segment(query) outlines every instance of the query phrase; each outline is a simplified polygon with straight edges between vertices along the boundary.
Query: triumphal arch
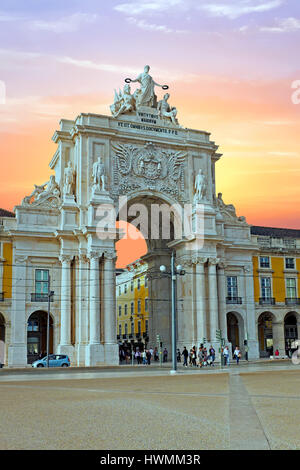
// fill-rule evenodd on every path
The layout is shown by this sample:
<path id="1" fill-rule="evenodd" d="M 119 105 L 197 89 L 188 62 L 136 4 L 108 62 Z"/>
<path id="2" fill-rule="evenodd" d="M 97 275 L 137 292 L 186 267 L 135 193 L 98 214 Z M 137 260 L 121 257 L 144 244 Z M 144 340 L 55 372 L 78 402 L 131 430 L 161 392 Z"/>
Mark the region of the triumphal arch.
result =
<path id="1" fill-rule="evenodd" d="M 159 84 L 150 76 L 150 69 L 148 65 L 137 78 L 126 78 L 121 90 L 115 92 L 110 115 L 81 114 L 74 120 L 63 119 L 53 137 L 57 149 L 50 163 L 53 173 L 48 183 L 35 186 L 32 192 L 15 208 L 16 222 L 11 231 L 14 241 L 14 278 L 18 279 L 13 288 L 11 335 L 9 349 L 9 365 L 24 365 L 27 361 L 27 322 L 34 311 L 45 311 L 44 297 L 33 296 L 37 269 L 41 273 L 48 271 L 54 293 L 51 299 L 51 322 L 53 351 L 70 355 L 72 363 L 87 366 L 118 362 L 115 298 L 115 243 L 119 236 L 115 228 L 115 219 L 131 221 L 138 219 L 148 245 L 147 261 L 149 269 L 149 344 L 155 345 L 156 334 L 160 335 L 166 348 L 171 352 L 171 296 L 170 279 L 160 274 L 159 265 L 170 266 L 170 254 L 175 251 L 176 263 L 183 266 L 186 275 L 177 278 L 177 307 L 178 347 L 198 345 L 204 341 L 217 346 L 217 330 L 221 330 L 223 336 L 227 342 L 227 314 L 230 308 L 239 317 L 240 337 L 248 339 L 249 357 L 257 357 L 252 270 L 252 256 L 256 249 L 251 242 L 250 228 L 244 217 L 237 217 L 233 204 L 225 204 L 220 193 L 216 195 L 215 166 L 221 156 L 215 143 L 211 140 L 209 132 L 186 128 L 178 122 L 177 109 L 168 103 L 177 97 L 165 92 L 169 85 Z M 226 278 L 232 274 L 239 275 L 243 297 L 248 300 L 242 305 L 228 306 Z M 183 211 L 187 230 L 178 230 Z M 176 208 L 168 215 L 162 208 Z"/>

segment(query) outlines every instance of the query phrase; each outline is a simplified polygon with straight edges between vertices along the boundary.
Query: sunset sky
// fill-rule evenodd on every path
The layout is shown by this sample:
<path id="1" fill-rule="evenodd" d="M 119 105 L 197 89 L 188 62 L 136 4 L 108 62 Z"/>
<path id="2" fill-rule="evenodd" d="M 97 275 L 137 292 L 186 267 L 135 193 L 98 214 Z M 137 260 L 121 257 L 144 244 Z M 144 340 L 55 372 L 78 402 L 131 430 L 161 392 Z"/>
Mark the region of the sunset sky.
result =
<path id="1" fill-rule="evenodd" d="M 0 95 L 0 145 L 1 165 L 0 188 L 0 207 L 11 210 L 25 195 L 30 193 L 34 183 L 44 183 L 51 173 L 48 164 L 56 148 L 51 139 L 61 117 L 74 119 L 81 112 L 109 114 L 109 106 L 113 100 L 113 90 L 122 86 L 125 78 L 140 73 L 146 63 L 151 66 L 151 74 L 155 80 L 169 84 L 170 103 L 178 108 L 178 119 L 183 126 L 206 130 L 212 133 L 211 137 L 219 146 L 223 156 L 217 165 L 217 191 L 222 191 L 224 202 L 236 205 L 238 215 L 244 215 L 250 224 L 296 228 L 300 228 L 300 159 L 299 138 L 300 106 L 292 103 L 292 83 L 300 79 L 300 0 L 140 0 L 136 1 L 70 0 L 0 0 L 0 90 L 6 87 L 6 99 Z M 158 90 L 159 99 L 163 91 Z"/>

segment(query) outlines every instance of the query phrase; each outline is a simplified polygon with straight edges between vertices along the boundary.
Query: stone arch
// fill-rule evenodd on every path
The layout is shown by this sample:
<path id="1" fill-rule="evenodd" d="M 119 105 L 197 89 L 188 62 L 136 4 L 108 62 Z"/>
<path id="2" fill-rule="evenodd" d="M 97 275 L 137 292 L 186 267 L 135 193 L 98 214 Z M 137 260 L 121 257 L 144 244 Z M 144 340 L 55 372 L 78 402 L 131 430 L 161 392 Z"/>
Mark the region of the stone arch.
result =
<path id="1" fill-rule="evenodd" d="M 36 310 L 28 316 L 27 323 L 27 362 L 31 363 L 38 359 L 40 355 L 46 355 L 47 347 L 47 312 L 43 310 Z M 53 319 L 50 313 L 49 344 L 49 353 L 53 353 Z"/>
<path id="2" fill-rule="evenodd" d="M 298 312 L 294 311 L 289 311 L 284 317 L 284 330 L 285 350 L 286 354 L 290 356 L 293 349 L 293 344 L 296 339 L 298 339 L 299 331 L 298 332 L 300 321 L 300 316 Z"/>
<path id="3" fill-rule="evenodd" d="M 0 311 L 0 364 L 5 364 L 6 356 L 6 320 L 3 314 Z"/>
<path id="4" fill-rule="evenodd" d="M 275 315 L 271 311 L 267 311 L 260 313 L 257 320 L 259 351 L 260 357 L 267 357 L 273 354 L 273 323 L 277 320 Z"/>
<path id="5" fill-rule="evenodd" d="M 169 268 L 171 263 L 171 249 L 169 246 L 170 242 L 174 241 L 174 236 L 178 234 L 176 223 L 179 211 L 182 211 L 182 205 L 170 196 L 154 190 L 141 190 L 127 195 L 127 211 L 121 209 L 118 213 L 117 220 L 124 220 L 124 214 L 128 215 L 126 222 L 131 223 L 139 218 L 144 225 L 138 225 L 137 228 L 143 236 L 147 245 L 148 253 L 141 258 L 148 264 L 148 293 L 149 291 L 148 316 L 149 344 L 156 345 L 156 335 L 160 334 L 168 351 L 171 351 L 171 284 L 169 278 L 161 276 L 159 268 L 162 264 Z M 170 224 L 167 217 L 163 218 L 157 205 L 161 208 L 163 204 L 166 210 L 175 208 L 175 216 L 173 211 L 170 212 Z M 132 209 L 139 210 L 134 205 L 142 204 L 141 212 L 134 214 Z M 142 220 L 141 213 L 145 216 Z"/>
<path id="6" fill-rule="evenodd" d="M 238 346 L 240 350 L 244 350 L 244 340 L 245 336 L 244 319 L 242 314 L 236 311 L 228 311 L 227 314 L 227 332 L 228 342 L 231 343 L 232 349 L 232 353 L 236 346 Z"/>

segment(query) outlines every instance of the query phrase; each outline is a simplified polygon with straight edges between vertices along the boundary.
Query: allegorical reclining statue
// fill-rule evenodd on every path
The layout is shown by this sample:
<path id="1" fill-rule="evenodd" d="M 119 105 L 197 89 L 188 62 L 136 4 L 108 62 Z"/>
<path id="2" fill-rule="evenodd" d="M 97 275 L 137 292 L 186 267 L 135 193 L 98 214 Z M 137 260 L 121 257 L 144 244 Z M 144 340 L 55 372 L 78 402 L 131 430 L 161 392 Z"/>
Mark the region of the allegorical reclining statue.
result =
<path id="1" fill-rule="evenodd" d="M 171 121 L 174 125 L 179 126 L 178 122 L 176 118 L 177 113 L 177 109 L 169 105 L 168 100 L 170 96 L 167 92 L 162 99 L 157 104 L 157 98 L 154 91 L 154 87 L 157 86 L 165 90 L 168 89 L 168 85 L 161 85 L 155 82 L 149 74 L 150 67 L 147 64 L 144 68 L 144 72 L 140 74 L 137 78 L 133 80 L 129 78 L 124 79 L 126 83 L 122 92 L 120 89 L 118 94 L 115 89 L 114 103 L 110 107 L 113 116 L 117 118 L 120 114 L 124 114 L 136 111 L 139 107 L 144 106 L 151 107 L 157 109 L 160 117 Z M 136 90 L 132 95 L 129 83 L 133 83 L 137 82 L 140 83 L 140 88 Z"/>

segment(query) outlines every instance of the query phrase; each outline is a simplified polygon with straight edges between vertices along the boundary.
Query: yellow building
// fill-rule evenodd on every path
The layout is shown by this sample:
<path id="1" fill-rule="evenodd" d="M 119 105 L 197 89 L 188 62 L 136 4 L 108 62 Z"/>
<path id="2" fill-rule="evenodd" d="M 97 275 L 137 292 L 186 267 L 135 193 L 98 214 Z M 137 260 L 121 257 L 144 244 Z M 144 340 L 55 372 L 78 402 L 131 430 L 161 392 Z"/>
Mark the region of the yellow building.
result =
<path id="1" fill-rule="evenodd" d="M 11 314 L 12 292 L 12 279 L 13 257 L 13 245 L 11 237 L 6 236 L 1 230 L 1 225 L 0 227 L 0 363 L 4 365 L 7 361 L 8 351 L 8 347 L 10 332 L 7 325 L 11 324 Z M 14 216 L 12 213 L 0 209 L 0 215 L 2 219 L 4 218 L 8 220 Z"/>
<path id="2" fill-rule="evenodd" d="M 278 348 L 280 355 L 286 354 L 300 331 L 300 230 L 252 226 L 251 231 L 252 235 L 259 247 L 259 254 L 253 258 L 254 293 L 256 309 L 257 330 L 260 354 L 261 357 L 274 353 Z"/>
<path id="3" fill-rule="evenodd" d="M 134 343 L 144 342 L 148 336 L 149 328 L 149 311 L 148 288 L 147 273 L 148 267 L 147 263 L 141 260 L 138 260 L 127 266 L 123 273 L 116 276 L 116 301 L 117 331 L 119 342 L 129 341 L 130 343 L 133 339 Z"/>

